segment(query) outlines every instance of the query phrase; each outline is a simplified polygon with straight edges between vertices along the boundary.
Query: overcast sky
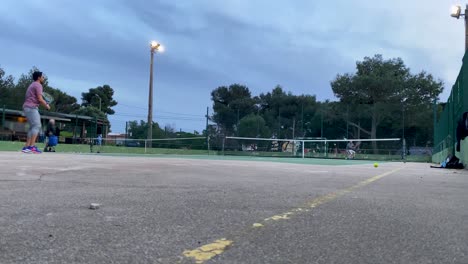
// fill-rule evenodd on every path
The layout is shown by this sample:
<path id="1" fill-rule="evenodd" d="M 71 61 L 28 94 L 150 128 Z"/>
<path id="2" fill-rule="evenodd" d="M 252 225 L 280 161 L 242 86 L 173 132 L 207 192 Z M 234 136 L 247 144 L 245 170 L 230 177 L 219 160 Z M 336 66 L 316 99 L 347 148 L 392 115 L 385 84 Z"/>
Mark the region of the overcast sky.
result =
<path id="1" fill-rule="evenodd" d="M 254 95 L 270 91 L 278 84 L 294 94 L 313 94 L 320 100 L 335 99 L 329 83 L 338 73 L 355 72 L 355 61 L 380 53 L 386 58 L 401 57 L 414 73 L 425 70 L 444 81 L 445 90 L 440 99 L 446 100 L 460 69 L 464 48 L 464 19 L 457 20 L 450 17 L 450 6 L 461 2 L 450 0 L 379 1 L 363 0 L 298 0 L 292 1 L 250 0 L 131 0 L 72 1 L 68 0 L 2 0 L 0 6 L 0 67 L 17 78 L 36 65 L 49 77 L 49 84 L 81 99 L 81 92 L 108 83 L 114 90 L 119 105 L 115 107 L 116 114 L 110 118 L 114 132 L 124 132 L 126 120 L 147 120 L 149 70 L 149 41 L 155 39 L 163 43 L 167 50 L 155 57 L 154 106 L 154 119 L 163 126 L 169 124 L 185 131 L 202 130 L 205 125 L 204 117 L 207 105 L 211 107 L 210 92 L 218 86 L 236 83 L 247 85 Z"/>

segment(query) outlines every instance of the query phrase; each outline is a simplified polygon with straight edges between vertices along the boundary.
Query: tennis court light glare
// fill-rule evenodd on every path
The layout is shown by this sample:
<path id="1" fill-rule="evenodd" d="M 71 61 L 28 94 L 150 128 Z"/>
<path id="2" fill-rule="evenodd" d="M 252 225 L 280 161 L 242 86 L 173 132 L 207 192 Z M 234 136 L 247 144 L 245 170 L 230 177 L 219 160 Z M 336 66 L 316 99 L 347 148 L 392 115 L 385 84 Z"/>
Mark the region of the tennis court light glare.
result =
<path id="1" fill-rule="evenodd" d="M 452 6 L 451 12 L 451 16 L 455 18 L 459 19 L 462 14 L 461 13 L 461 6 L 457 5 L 456 6 Z"/>
<path id="2" fill-rule="evenodd" d="M 158 51 L 161 53 L 165 51 L 165 47 L 161 45 L 158 47 Z"/>
<path id="3" fill-rule="evenodd" d="M 150 46 L 153 51 L 157 51 L 162 52 L 164 51 L 164 47 L 159 43 L 156 41 L 151 41 Z"/>

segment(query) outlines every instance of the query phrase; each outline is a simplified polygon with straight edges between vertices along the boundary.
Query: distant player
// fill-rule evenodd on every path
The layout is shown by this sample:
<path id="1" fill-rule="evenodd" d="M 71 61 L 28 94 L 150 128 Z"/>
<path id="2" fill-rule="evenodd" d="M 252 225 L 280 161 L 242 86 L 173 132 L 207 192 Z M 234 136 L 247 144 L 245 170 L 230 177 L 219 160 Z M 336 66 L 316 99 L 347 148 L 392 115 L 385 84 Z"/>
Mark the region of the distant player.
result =
<path id="1" fill-rule="evenodd" d="M 347 155 L 346 159 L 354 159 L 356 152 L 356 147 L 353 143 L 352 141 L 349 141 L 346 147 L 346 151 Z"/>

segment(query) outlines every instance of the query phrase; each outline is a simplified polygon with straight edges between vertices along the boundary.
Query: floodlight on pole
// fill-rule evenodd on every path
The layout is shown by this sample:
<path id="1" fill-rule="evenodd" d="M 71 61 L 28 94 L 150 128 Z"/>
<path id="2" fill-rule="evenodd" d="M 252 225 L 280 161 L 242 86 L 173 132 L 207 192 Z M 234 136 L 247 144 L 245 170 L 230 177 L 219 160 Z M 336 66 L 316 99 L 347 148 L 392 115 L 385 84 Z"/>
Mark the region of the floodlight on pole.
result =
<path id="1" fill-rule="evenodd" d="M 456 6 L 452 6 L 451 11 L 451 16 L 455 18 L 459 19 L 462 14 L 461 13 L 461 6 L 457 5 Z"/>
<path id="2" fill-rule="evenodd" d="M 458 19 L 462 16 L 466 17 L 465 18 L 465 52 L 468 51 L 468 18 L 466 14 L 468 14 L 468 5 L 466 6 L 464 15 L 461 12 L 461 6 L 457 5 L 455 6 L 453 6 L 451 12 L 451 16 L 457 19 Z"/>
<path id="3" fill-rule="evenodd" d="M 148 127 L 147 138 L 148 140 L 152 140 L 152 133 L 153 115 L 152 117 L 153 111 L 153 71 L 154 53 L 159 52 L 157 51 L 162 52 L 164 49 L 162 45 L 159 42 L 155 41 L 151 41 L 150 44 L 150 52 L 151 56 L 150 63 L 150 75 L 149 88 L 148 109 Z M 149 142 L 149 146 L 151 146 L 151 142 Z"/>

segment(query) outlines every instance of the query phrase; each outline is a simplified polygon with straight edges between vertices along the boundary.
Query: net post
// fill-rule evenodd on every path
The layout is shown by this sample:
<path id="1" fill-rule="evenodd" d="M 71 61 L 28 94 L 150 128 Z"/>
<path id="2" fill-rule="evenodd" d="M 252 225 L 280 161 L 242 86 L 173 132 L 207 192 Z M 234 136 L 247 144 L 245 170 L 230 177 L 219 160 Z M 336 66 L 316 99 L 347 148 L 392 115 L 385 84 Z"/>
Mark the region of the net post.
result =
<path id="1" fill-rule="evenodd" d="M 328 144 L 327 140 L 324 141 L 325 147 L 324 145 L 325 154 L 325 158 L 328 158 Z"/>
<path id="2" fill-rule="evenodd" d="M 209 145 L 209 132 L 208 128 L 209 128 L 208 124 L 209 118 L 209 107 L 207 107 L 206 120 L 206 139 L 207 147 L 208 155 L 210 154 L 209 151 L 210 150 Z"/>
<path id="3" fill-rule="evenodd" d="M 145 148 L 144 153 L 147 154 L 147 141 L 149 140 L 145 139 Z"/>
<path id="4" fill-rule="evenodd" d="M 304 160 L 305 156 L 305 142 L 306 141 L 302 140 L 302 157 Z"/>
<path id="5" fill-rule="evenodd" d="M 407 153 L 406 146 L 406 142 L 405 138 L 402 138 L 402 159 L 405 163 L 406 161 L 406 153 L 407 155 L 406 151 Z"/>
<path id="6" fill-rule="evenodd" d="M 222 144 L 222 153 L 224 157 L 225 154 L 225 143 L 226 137 L 223 137 Z"/>

